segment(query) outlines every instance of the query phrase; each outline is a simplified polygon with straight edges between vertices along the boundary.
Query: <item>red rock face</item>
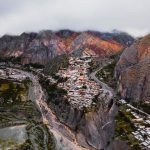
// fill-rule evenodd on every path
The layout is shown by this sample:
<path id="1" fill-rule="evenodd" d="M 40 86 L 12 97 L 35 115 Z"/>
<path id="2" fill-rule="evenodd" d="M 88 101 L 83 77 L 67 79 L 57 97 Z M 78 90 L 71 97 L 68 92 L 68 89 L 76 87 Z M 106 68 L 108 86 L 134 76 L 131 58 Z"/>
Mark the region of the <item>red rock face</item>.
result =
<path id="1" fill-rule="evenodd" d="M 137 47 L 139 50 L 138 55 L 138 59 L 139 61 L 147 58 L 150 58 L 150 35 L 145 36 L 143 39 L 140 40 L 137 46 Z"/>
<path id="2" fill-rule="evenodd" d="M 118 62 L 116 68 L 116 77 L 120 79 L 119 84 L 119 91 L 122 97 L 130 99 L 132 101 L 138 102 L 139 101 L 145 101 L 143 102 L 149 101 L 150 103 L 150 35 L 149 35 L 139 40 L 134 44 L 130 47 L 125 49 Z"/>
<path id="3" fill-rule="evenodd" d="M 3 36 L 0 40 L 0 56 L 7 57 L 13 56 L 16 57 L 21 57 L 22 63 L 23 64 L 33 63 L 46 64 L 49 60 L 57 55 L 60 55 L 64 53 L 70 53 L 74 52 L 78 53 L 79 50 L 81 54 L 82 54 L 85 49 L 87 49 L 92 52 L 96 55 L 102 57 L 109 57 L 109 56 L 121 51 L 126 45 L 127 41 L 130 41 L 127 39 L 133 40 L 132 38 L 127 35 L 125 35 L 126 41 L 125 45 L 124 43 L 116 41 L 119 39 L 120 41 L 121 34 L 116 36 L 116 35 L 108 33 L 90 32 L 75 32 L 67 30 L 63 30 L 61 31 L 56 32 L 48 31 L 43 31 L 39 33 L 24 33 L 19 36 Z M 104 39 L 103 36 L 108 34 L 109 35 L 109 39 L 108 37 Z M 117 37 L 118 39 L 115 38 Z"/>
<path id="4" fill-rule="evenodd" d="M 102 38 L 96 36 L 89 33 L 83 32 L 85 33 L 82 33 L 77 37 L 76 38 L 72 43 L 71 49 L 74 51 L 79 49 L 83 49 L 83 50 L 87 48 L 88 49 L 93 51 L 96 55 L 101 56 L 109 56 L 121 51 L 122 50 L 124 46 L 120 44 L 113 40 L 110 41 L 109 39 L 108 41 L 101 39 Z"/>

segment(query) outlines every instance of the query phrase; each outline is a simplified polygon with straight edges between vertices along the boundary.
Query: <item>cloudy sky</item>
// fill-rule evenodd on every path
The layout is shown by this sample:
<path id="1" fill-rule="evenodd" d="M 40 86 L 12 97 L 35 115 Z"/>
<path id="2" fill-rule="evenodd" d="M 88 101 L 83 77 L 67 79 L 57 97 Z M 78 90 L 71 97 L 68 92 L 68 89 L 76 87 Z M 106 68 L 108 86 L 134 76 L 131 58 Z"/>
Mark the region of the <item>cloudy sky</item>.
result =
<path id="1" fill-rule="evenodd" d="M 144 35 L 150 32 L 150 0 L 0 0 L 0 36 L 7 34 L 20 34 L 25 31 L 29 32 L 30 31 L 37 31 L 45 29 L 57 30 L 61 29 L 84 30 L 112 31 L 114 29 L 125 31 L 135 36 L 139 36 Z"/>

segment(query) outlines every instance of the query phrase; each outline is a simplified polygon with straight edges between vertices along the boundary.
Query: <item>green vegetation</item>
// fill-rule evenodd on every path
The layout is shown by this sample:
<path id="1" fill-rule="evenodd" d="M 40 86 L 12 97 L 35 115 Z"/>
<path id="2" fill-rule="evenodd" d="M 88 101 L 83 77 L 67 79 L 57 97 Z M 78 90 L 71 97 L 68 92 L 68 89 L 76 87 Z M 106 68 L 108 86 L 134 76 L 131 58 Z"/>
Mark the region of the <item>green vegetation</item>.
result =
<path id="1" fill-rule="evenodd" d="M 104 65 L 107 61 L 111 61 L 106 58 L 105 59 L 103 58 L 93 58 L 91 62 L 88 63 L 90 67 L 90 72 L 93 72 L 98 68 L 102 66 L 103 66 L 103 63 Z"/>
<path id="2" fill-rule="evenodd" d="M 6 127 L 14 125 L 18 125 L 26 123 L 31 120 L 40 120 L 41 116 L 41 115 L 35 107 L 33 103 L 30 101 L 27 101 L 23 102 L 18 102 L 11 104 L 0 106 L 0 127 Z"/>
<path id="3" fill-rule="evenodd" d="M 68 78 L 66 78 L 68 77 L 64 78 L 58 75 L 53 74 L 52 76 L 56 81 L 57 79 L 57 83 L 59 83 L 66 82 Z"/>
<path id="4" fill-rule="evenodd" d="M 85 85 L 82 86 L 83 89 L 87 89 L 87 86 Z"/>
<path id="5" fill-rule="evenodd" d="M 46 149 L 51 150 L 55 150 L 55 144 L 52 133 L 50 133 L 48 128 L 44 124 L 37 122 L 33 121 L 27 126 L 26 131 L 27 129 L 28 139 L 24 144 L 22 144 L 19 148 L 19 150 L 21 150 L 27 147 L 30 147 L 31 150 L 33 149 L 33 150 L 37 148 L 39 150 L 44 150 Z"/>
<path id="6" fill-rule="evenodd" d="M 141 102 L 143 101 L 137 103 L 133 103 L 131 104 L 137 108 L 139 108 L 145 112 L 149 114 L 150 114 L 150 104 L 149 103 Z"/>
<path id="7" fill-rule="evenodd" d="M 33 119 L 37 119 L 38 120 L 40 119 L 41 115 L 36 108 L 31 100 L 28 99 L 28 87 L 30 83 L 30 82 L 26 80 L 21 83 L 6 80 L 2 80 L 1 78 L 0 83 L 0 127 L 6 127 L 14 125 L 23 124 Z"/>
<path id="8" fill-rule="evenodd" d="M 67 91 L 64 89 L 57 87 L 57 82 L 56 84 L 52 84 L 47 80 L 43 78 L 43 79 L 40 80 L 40 84 L 46 89 L 48 96 L 48 102 L 54 104 L 55 105 L 59 105 L 60 98 L 61 100 L 63 96 L 67 94 Z"/>
<path id="9" fill-rule="evenodd" d="M 25 81 L 22 83 L 13 83 L 12 81 L 4 80 L 0 79 L 0 100 L 1 98 L 0 104 L 5 103 L 5 104 L 21 101 L 25 101 L 27 96 L 27 90 L 28 92 L 27 86 L 28 82 L 26 81 Z"/>
<path id="10" fill-rule="evenodd" d="M 0 56 L 0 62 L 6 62 L 7 63 L 11 62 L 16 64 L 20 64 L 21 62 L 21 57 L 6 57 Z"/>
<path id="11" fill-rule="evenodd" d="M 90 63 L 89 61 L 90 71 L 91 72 L 92 72 L 96 69 L 98 68 L 98 62 L 93 59 Z"/>
<path id="12" fill-rule="evenodd" d="M 49 61 L 49 63 L 45 66 L 44 73 L 46 74 L 53 75 L 58 72 L 59 69 L 63 68 L 67 68 L 69 64 L 69 56 L 66 54 L 62 54 L 64 55 L 59 55 Z"/>
<path id="13" fill-rule="evenodd" d="M 44 86 L 47 92 L 48 96 L 48 102 L 52 105 L 53 105 L 54 108 L 58 106 L 60 102 L 61 99 L 63 99 L 63 96 L 67 94 L 67 91 L 63 89 L 59 88 L 58 88 L 56 84 L 50 85 L 48 85 L 44 84 Z"/>
<path id="14" fill-rule="evenodd" d="M 7 149 L 5 148 L 9 146 L 11 148 L 13 148 L 16 143 L 14 143 L 16 142 L 12 140 L 14 139 L 8 139 L 7 141 L 2 139 L 0 139 L 0 146 L 2 150 L 3 150 Z"/>
<path id="15" fill-rule="evenodd" d="M 119 139 L 127 141 L 129 145 L 134 149 L 132 150 L 138 150 L 142 149 L 140 148 L 138 140 L 136 139 L 135 138 L 132 134 L 132 132 L 136 131 L 136 129 L 134 125 L 131 120 L 135 117 L 129 112 L 126 112 L 126 110 L 125 106 L 121 106 L 120 105 L 118 114 L 115 119 L 116 121 L 115 134 L 115 138 L 119 138 Z"/>
<path id="16" fill-rule="evenodd" d="M 119 58 L 123 51 L 123 50 L 110 56 L 110 59 L 114 60 L 114 61 L 118 62 Z"/>
<path id="17" fill-rule="evenodd" d="M 17 150 L 15 149 L 20 150 L 34 150 L 32 146 L 32 144 L 30 140 L 28 138 L 25 142 L 25 143 L 19 145 L 15 145 L 15 146 L 14 150 Z M 12 150 L 13 150 L 13 149 L 12 148 Z"/>
<path id="18" fill-rule="evenodd" d="M 27 68 L 28 68 L 32 67 L 38 69 L 43 69 L 45 67 L 43 65 L 35 63 L 36 64 L 30 63 L 23 66 Z"/>
<path id="19" fill-rule="evenodd" d="M 39 150 L 43 150 L 47 149 L 49 150 L 53 150 L 55 149 L 55 145 L 54 141 L 53 136 L 49 131 L 47 127 L 41 123 L 40 124 L 41 119 L 41 115 L 31 100 L 28 99 L 28 87 L 30 86 L 30 82 L 28 80 L 24 81 L 21 83 L 5 80 L 0 80 L 0 126 L 1 128 L 5 127 L 9 127 L 19 125 L 27 125 L 27 129 L 26 127 L 28 137 L 24 144 L 20 144 L 22 145 L 17 144 L 11 139 L 7 142 L 2 139 L 0 139 L 0 146 L 5 147 L 3 148 L 9 147 L 13 150 L 33 150 L 37 148 Z M 62 93 L 65 91 L 59 90 L 58 89 L 58 93 Z"/>
<path id="20" fill-rule="evenodd" d="M 150 104 L 142 103 L 140 106 L 140 108 L 144 109 L 142 110 L 144 111 L 149 114 L 150 114 Z"/>
<path id="21" fill-rule="evenodd" d="M 65 124 L 64 120 L 65 122 L 65 117 L 67 117 L 67 115 L 68 115 L 66 111 L 68 111 L 70 108 L 71 107 L 70 104 L 65 96 L 66 96 L 67 92 L 66 90 L 58 87 L 57 84 L 56 82 L 56 84 L 52 84 L 47 80 L 43 78 L 43 79 L 40 80 L 40 82 L 42 86 L 46 91 L 48 96 L 48 103 L 50 108 L 55 112 L 57 117 L 62 121 L 60 122 L 64 122 Z"/>
<path id="22" fill-rule="evenodd" d="M 23 144 L 18 144 L 12 139 L 8 139 L 7 141 L 2 139 L 0 139 L 0 146 L 5 150 L 6 147 L 8 147 L 12 150 L 36 150 L 34 149 L 43 150 L 55 150 L 55 142 L 53 136 L 53 134 L 49 132 L 49 130 L 46 125 L 40 122 L 32 121 L 31 122 L 30 121 L 26 127 L 26 131 L 27 135 L 26 140 Z"/>
<path id="23" fill-rule="evenodd" d="M 116 62 L 114 62 L 106 66 L 100 70 L 98 71 L 96 75 L 99 80 L 103 82 L 104 82 L 110 86 L 115 88 L 116 86 L 116 82 L 114 78 L 113 79 L 115 64 L 116 66 Z"/>
<path id="24" fill-rule="evenodd" d="M 67 94 L 67 91 L 63 89 L 59 88 L 55 85 L 49 85 L 49 87 L 47 87 L 47 91 L 49 96 L 53 98 L 56 98 L 59 94 L 59 96 L 62 95 L 62 96 Z"/>
<path id="25" fill-rule="evenodd" d="M 135 131 L 135 127 L 134 126 L 130 120 L 128 116 L 127 117 L 124 113 L 123 114 L 120 110 L 118 114 L 116 117 L 116 125 L 117 125 L 115 134 L 117 135 L 115 136 L 120 136 L 121 135 L 124 140 L 125 138 L 125 140 L 129 138 L 127 138 L 128 134 L 131 134 L 131 132 Z"/>

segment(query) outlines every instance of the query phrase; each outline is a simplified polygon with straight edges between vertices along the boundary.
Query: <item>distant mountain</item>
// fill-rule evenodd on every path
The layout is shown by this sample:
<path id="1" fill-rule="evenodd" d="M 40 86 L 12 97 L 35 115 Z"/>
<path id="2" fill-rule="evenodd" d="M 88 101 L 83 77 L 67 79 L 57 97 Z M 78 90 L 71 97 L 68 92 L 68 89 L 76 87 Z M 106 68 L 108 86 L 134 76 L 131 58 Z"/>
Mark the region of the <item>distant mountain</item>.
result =
<path id="1" fill-rule="evenodd" d="M 101 57 L 107 57 L 115 54 L 133 43 L 134 39 L 134 38 L 127 34 L 122 32 L 116 33 L 105 33 L 93 31 L 77 32 L 72 31 L 68 30 L 62 30 L 55 32 L 48 30 L 44 31 L 42 31 L 38 33 L 23 33 L 19 36 L 14 36 L 4 35 L 4 36 L 0 38 L 0 56 L 3 57 L 17 57 L 21 58 L 21 63 L 24 64 L 35 63 L 42 64 L 46 64 L 50 59 L 55 57 L 55 56 L 67 53 L 68 54 L 72 53 L 76 55 L 80 55 L 81 54 L 85 51 L 92 53 Z"/>
<path id="2" fill-rule="evenodd" d="M 131 102 L 150 102 L 150 34 L 140 39 L 139 39 L 132 45 L 128 48 L 125 49 L 120 58 L 120 59 L 117 64 L 116 69 L 116 76 L 119 80 L 119 91 L 122 97 L 127 99 Z"/>

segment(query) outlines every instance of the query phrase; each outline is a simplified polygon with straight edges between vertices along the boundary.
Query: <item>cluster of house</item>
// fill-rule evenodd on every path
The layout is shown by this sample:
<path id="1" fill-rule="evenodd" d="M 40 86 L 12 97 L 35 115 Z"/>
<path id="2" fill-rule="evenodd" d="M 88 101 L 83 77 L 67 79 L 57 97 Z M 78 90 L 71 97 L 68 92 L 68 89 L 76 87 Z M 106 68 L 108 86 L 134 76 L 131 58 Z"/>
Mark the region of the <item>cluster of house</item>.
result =
<path id="1" fill-rule="evenodd" d="M 68 92 L 67 96 L 66 96 L 71 105 L 76 108 L 81 109 L 84 107 L 90 107 L 93 102 L 93 98 L 97 95 L 99 94 L 99 89 L 100 89 L 99 85 L 95 82 L 89 79 L 88 75 L 90 66 L 89 67 L 89 62 L 91 62 L 91 57 L 89 56 L 84 56 L 80 57 L 70 57 L 69 60 L 69 67 L 66 69 L 62 69 L 56 74 L 64 78 L 67 78 L 67 81 L 62 83 L 59 83 L 58 86 L 67 90 Z"/>
<path id="2" fill-rule="evenodd" d="M 147 150 L 149 150 L 150 148 L 150 115 L 137 108 L 136 108 L 130 104 L 128 104 L 125 100 L 121 99 L 119 102 L 124 105 L 126 105 L 128 109 L 126 110 L 129 112 L 134 116 L 134 120 L 133 118 L 132 121 L 137 130 L 134 132 L 132 132 L 133 136 L 138 140 L 142 148 L 142 149 Z"/>
<path id="3" fill-rule="evenodd" d="M 143 126 L 141 125 L 137 125 L 138 129 L 137 131 L 133 132 L 132 133 L 137 140 L 139 140 L 141 147 L 143 147 L 145 149 L 149 150 L 150 148 L 150 128 L 148 127 Z M 147 124 L 149 124 L 148 122 Z"/>

